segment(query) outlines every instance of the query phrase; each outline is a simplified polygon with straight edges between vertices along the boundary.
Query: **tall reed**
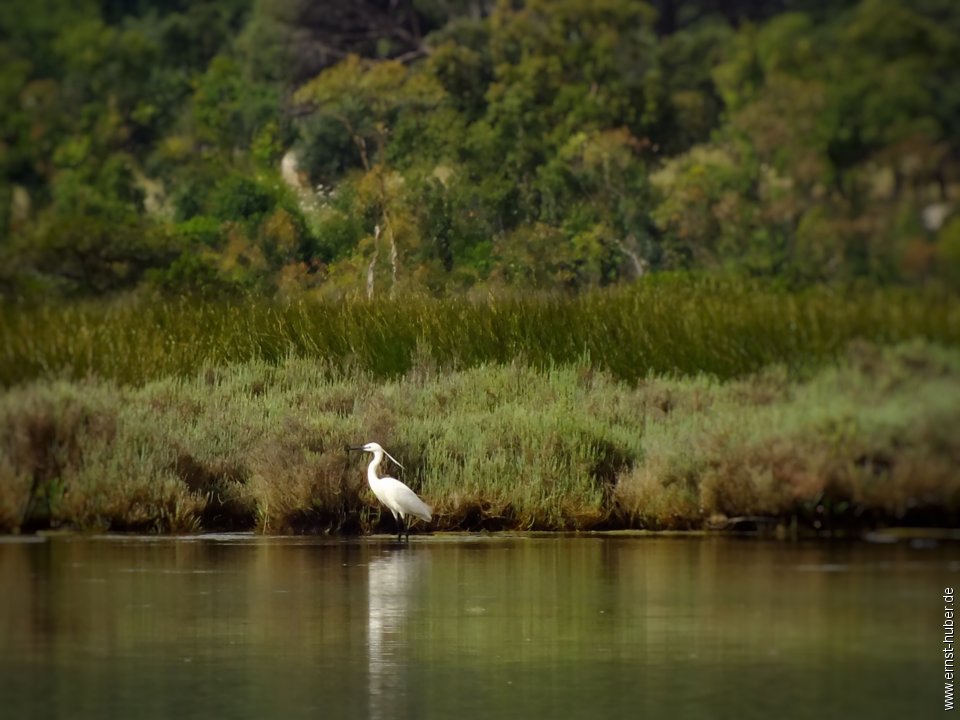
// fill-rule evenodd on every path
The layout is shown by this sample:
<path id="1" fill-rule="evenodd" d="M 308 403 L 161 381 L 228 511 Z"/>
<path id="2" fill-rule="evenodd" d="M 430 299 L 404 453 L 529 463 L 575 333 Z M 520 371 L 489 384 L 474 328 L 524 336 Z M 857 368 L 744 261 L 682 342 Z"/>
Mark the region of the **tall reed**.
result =
<path id="1" fill-rule="evenodd" d="M 813 288 L 793 293 L 760 283 L 663 276 L 629 286 L 572 296 L 552 295 L 435 299 L 422 297 L 340 301 L 306 298 L 284 303 L 260 298 L 219 302 L 144 297 L 110 301 L 60 302 L 28 307 L 0 303 L 0 385 L 9 386 L 36 378 L 101 377 L 132 385 L 167 376 L 189 376 L 201 368 L 259 359 L 274 363 L 288 356 L 316 358 L 338 366 L 362 369 L 379 378 L 397 377 L 427 358 L 440 368 L 459 369 L 518 358 L 539 369 L 577 361 L 612 373 L 616 378 L 632 382 L 652 374 L 686 375 L 704 372 L 723 379 L 753 372 L 774 362 L 798 368 L 835 357 L 852 338 L 887 344 L 917 337 L 949 345 L 960 343 L 960 304 L 955 296 L 934 290 Z"/>

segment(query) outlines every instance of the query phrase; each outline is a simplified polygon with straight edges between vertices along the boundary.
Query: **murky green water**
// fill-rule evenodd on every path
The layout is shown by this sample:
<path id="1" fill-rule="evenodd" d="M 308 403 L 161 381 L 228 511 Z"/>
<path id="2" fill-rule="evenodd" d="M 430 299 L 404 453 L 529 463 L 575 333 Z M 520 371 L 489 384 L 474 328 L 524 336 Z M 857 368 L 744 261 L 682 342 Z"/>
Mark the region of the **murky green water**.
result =
<path id="1" fill-rule="evenodd" d="M 725 539 L 609 537 L 416 538 L 407 548 L 384 539 L 332 540 L 214 537 L 185 539 L 75 538 L 0 542 L 0 712 L 4 718 L 565 718 L 925 718 L 942 711 L 942 587 L 960 585 L 956 546 L 793 544 Z"/>

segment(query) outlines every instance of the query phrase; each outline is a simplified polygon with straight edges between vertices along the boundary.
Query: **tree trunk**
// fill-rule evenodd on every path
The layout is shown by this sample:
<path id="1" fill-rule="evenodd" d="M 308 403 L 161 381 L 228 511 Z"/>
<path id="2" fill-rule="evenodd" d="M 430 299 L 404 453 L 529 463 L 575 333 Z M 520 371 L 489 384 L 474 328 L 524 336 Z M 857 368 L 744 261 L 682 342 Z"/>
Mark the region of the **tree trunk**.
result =
<path id="1" fill-rule="evenodd" d="M 642 277 L 645 272 L 645 262 L 634 249 L 630 247 L 622 240 L 617 237 L 616 242 L 621 251 L 628 257 L 634 269 L 636 278 Z M 631 234 L 627 238 L 632 246 L 636 247 L 636 238 Z"/>
<path id="2" fill-rule="evenodd" d="M 374 289 L 375 269 L 379 251 L 379 244 L 380 226 L 376 224 L 374 238 L 374 252 L 367 269 L 366 287 L 368 299 L 372 299 L 374 294 Z"/>
<path id="3" fill-rule="evenodd" d="M 392 283 L 390 293 L 392 298 L 395 294 L 397 284 L 398 266 L 398 252 L 393 231 L 390 228 L 389 232 L 390 236 L 390 254 L 392 278 Z"/>

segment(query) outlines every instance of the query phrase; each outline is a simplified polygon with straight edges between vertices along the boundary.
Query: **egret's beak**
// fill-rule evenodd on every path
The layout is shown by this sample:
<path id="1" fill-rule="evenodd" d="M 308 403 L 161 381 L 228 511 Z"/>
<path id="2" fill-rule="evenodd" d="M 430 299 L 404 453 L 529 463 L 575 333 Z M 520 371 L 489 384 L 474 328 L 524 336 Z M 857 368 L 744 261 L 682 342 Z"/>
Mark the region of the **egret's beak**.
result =
<path id="1" fill-rule="evenodd" d="M 351 451 L 363 451 L 364 449 L 361 445 L 360 447 L 354 446 L 349 446 L 346 448 L 348 452 Z"/>

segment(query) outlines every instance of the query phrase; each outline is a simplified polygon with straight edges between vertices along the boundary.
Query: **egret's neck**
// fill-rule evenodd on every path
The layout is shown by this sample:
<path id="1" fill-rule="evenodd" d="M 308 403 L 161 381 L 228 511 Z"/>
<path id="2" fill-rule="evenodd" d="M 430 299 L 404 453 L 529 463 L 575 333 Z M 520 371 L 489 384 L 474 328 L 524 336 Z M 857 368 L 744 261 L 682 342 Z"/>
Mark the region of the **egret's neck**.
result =
<path id="1" fill-rule="evenodd" d="M 383 458 L 384 454 L 382 450 L 374 450 L 374 456 L 368 467 L 367 473 L 368 477 L 368 482 L 372 485 L 378 480 L 377 469 Z"/>

